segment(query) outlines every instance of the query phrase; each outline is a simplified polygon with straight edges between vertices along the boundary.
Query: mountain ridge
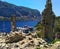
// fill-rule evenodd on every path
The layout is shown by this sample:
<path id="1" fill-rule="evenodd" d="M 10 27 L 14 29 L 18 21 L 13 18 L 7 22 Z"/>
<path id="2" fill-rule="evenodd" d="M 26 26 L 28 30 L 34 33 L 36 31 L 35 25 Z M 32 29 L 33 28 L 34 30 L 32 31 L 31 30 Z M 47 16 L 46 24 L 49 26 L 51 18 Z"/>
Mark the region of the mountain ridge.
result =
<path id="1" fill-rule="evenodd" d="M 16 15 L 18 17 L 25 17 L 30 18 L 34 18 L 38 19 L 41 18 L 41 15 L 39 11 L 38 10 L 25 7 L 21 6 L 17 6 L 13 4 L 8 3 L 6 2 L 0 1 L 0 16 L 9 17 L 11 17 L 11 15 Z"/>

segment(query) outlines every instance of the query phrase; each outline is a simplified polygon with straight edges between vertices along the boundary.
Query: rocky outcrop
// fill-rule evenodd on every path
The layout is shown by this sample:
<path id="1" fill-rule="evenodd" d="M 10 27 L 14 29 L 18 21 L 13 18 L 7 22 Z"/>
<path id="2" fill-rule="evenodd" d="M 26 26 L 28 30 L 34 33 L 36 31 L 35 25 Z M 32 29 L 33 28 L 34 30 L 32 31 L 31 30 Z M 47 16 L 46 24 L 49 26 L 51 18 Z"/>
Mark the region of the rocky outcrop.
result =
<path id="1" fill-rule="evenodd" d="M 9 34 L 6 36 L 6 43 L 10 43 L 17 42 L 21 40 L 26 36 L 22 35 L 22 33 L 14 32 Z"/>
<path id="2" fill-rule="evenodd" d="M 44 39 L 40 38 L 37 36 L 37 32 L 29 33 L 26 34 L 21 31 L 17 31 L 19 32 L 15 31 L 15 32 L 11 32 L 9 35 L 8 33 L 6 39 L 4 38 L 5 41 L 3 43 L 2 41 L 0 45 L 1 49 L 32 49 L 43 48 L 41 49 L 45 48 L 48 48 L 52 46 L 51 43 L 49 46 L 47 43 Z"/>
<path id="3" fill-rule="evenodd" d="M 23 49 L 27 49 L 31 48 L 32 49 L 36 49 L 38 47 L 42 47 L 47 44 L 47 42 L 41 38 L 38 37 L 36 32 L 34 33 L 28 33 L 26 34 L 22 32 L 12 32 L 14 33 L 10 33 L 6 38 L 6 42 L 8 47 L 9 47 L 8 45 L 10 44 L 10 48 L 11 47 Z"/>

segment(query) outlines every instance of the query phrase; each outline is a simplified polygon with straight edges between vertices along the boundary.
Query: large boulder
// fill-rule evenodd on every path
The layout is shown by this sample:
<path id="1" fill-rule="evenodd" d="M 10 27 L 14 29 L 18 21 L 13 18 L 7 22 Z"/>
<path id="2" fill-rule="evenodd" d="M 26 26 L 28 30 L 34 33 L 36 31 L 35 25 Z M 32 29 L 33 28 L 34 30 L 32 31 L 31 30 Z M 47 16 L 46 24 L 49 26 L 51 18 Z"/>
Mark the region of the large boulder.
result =
<path id="1" fill-rule="evenodd" d="M 26 36 L 22 35 L 22 33 L 17 32 L 19 33 L 15 32 L 12 32 L 14 33 L 10 33 L 10 34 L 6 36 L 6 43 L 7 43 L 17 42 L 21 40 Z"/>

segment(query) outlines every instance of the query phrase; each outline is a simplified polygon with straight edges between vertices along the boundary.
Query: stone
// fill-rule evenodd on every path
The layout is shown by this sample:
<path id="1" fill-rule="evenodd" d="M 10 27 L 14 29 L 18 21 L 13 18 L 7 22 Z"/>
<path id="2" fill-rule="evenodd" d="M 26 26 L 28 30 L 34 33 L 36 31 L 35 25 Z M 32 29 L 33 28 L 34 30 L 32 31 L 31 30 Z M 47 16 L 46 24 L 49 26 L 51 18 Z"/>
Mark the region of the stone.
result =
<path id="1" fill-rule="evenodd" d="M 31 36 L 34 35 L 35 37 L 36 33 L 31 33 L 30 35 L 26 35 L 25 33 L 14 31 L 16 32 L 12 32 L 9 34 L 8 35 L 6 38 L 6 45 L 5 46 L 3 46 L 7 48 L 6 46 L 7 44 L 8 48 L 9 48 L 12 49 L 36 49 L 36 47 L 45 47 L 43 46 L 47 44 L 44 44 L 47 42 L 43 39 L 38 37 L 36 38 Z M 25 38 L 24 39 L 24 37 L 25 37 Z"/>
<path id="2" fill-rule="evenodd" d="M 33 39 L 29 37 L 29 40 L 31 40 Z"/>
<path id="3" fill-rule="evenodd" d="M 48 45 L 44 45 L 45 49 L 46 48 L 50 47 Z"/>
<path id="4" fill-rule="evenodd" d="M 6 42 L 8 43 L 17 42 L 23 39 L 25 37 L 21 34 L 23 33 L 12 33 L 14 34 L 11 33 L 10 35 L 6 37 Z"/>
<path id="5" fill-rule="evenodd" d="M 40 47 L 44 47 L 44 45 L 40 45 Z"/>
<path id="6" fill-rule="evenodd" d="M 21 45 L 25 43 L 24 40 L 21 44 Z"/>

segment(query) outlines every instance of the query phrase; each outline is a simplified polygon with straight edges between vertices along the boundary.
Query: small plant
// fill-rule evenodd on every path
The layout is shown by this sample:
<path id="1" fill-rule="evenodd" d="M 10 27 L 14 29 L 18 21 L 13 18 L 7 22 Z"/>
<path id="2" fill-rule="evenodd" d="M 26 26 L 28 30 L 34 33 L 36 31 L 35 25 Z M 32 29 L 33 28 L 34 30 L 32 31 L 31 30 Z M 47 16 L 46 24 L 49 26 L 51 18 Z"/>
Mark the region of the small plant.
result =
<path id="1" fill-rule="evenodd" d="M 56 39 L 51 42 L 53 44 L 58 41 L 60 41 L 60 39 Z"/>
<path id="2" fill-rule="evenodd" d="M 40 39 L 41 35 L 41 31 L 40 30 L 37 34 L 37 35 Z"/>
<path id="3" fill-rule="evenodd" d="M 43 29 L 42 25 L 41 24 L 37 24 L 36 29 L 39 31 Z"/>
<path id="4" fill-rule="evenodd" d="M 42 49 L 38 47 L 37 47 L 36 49 Z"/>

